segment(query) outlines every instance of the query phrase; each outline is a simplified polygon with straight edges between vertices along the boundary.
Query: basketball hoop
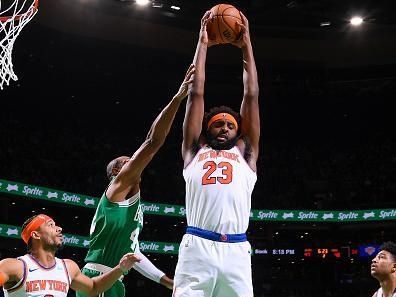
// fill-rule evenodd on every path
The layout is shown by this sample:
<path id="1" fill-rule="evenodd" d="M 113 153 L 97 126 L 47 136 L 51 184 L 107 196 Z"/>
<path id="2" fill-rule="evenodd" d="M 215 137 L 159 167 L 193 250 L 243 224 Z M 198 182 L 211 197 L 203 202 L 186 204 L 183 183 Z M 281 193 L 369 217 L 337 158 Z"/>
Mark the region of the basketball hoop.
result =
<path id="1" fill-rule="evenodd" d="M 0 0 L 0 89 L 2 89 L 5 82 L 8 86 L 11 79 L 17 81 L 17 77 L 13 70 L 12 55 L 13 46 L 16 39 L 25 25 L 32 19 L 37 12 L 38 8 L 38 0 Z"/>

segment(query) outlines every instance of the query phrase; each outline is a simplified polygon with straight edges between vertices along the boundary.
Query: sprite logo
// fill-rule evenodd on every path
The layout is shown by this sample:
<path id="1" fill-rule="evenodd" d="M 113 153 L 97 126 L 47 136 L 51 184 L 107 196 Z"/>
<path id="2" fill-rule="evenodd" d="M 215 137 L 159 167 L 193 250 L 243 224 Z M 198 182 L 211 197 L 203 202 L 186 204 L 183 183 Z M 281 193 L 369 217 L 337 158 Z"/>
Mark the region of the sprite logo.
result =
<path id="1" fill-rule="evenodd" d="M 276 219 L 278 217 L 278 213 L 277 213 L 273 211 L 259 211 L 258 215 L 257 217 L 262 220 L 265 219 Z"/>
<path id="2" fill-rule="evenodd" d="M 80 239 L 75 237 L 74 235 L 73 237 L 73 235 L 69 237 L 64 235 L 63 242 L 64 244 L 79 245 Z"/>
<path id="3" fill-rule="evenodd" d="M 294 213 L 292 212 L 288 212 L 290 213 L 283 213 L 282 218 L 285 220 L 289 218 L 293 218 L 294 217 Z"/>
<path id="4" fill-rule="evenodd" d="M 375 213 L 373 212 L 368 212 L 370 213 L 365 212 L 363 216 L 364 219 L 373 218 L 375 217 Z"/>
<path id="5" fill-rule="evenodd" d="M 386 219 L 384 218 L 396 217 L 396 210 L 392 209 L 394 210 L 386 211 L 382 210 L 380 213 L 380 216 L 379 214 L 380 218 Z"/>
<path id="6" fill-rule="evenodd" d="M 318 214 L 314 212 L 310 211 L 312 212 L 299 212 L 298 219 L 302 220 L 309 219 L 316 219 L 318 218 Z"/>
<path id="7" fill-rule="evenodd" d="M 31 188 L 28 186 L 24 186 L 23 191 L 22 193 L 26 195 L 29 195 L 42 196 L 43 192 L 43 190 L 41 190 L 38 188 L 37 187 Z"/>
<path id="8" fill-rule="evenodd" d="M 141 251 L 148 251 L 146 252 L 153 251 L 158 251 L 160 246 L 157 244 L 153 242 L 148 243 L 142 242 L 140 242 L 139 247 Z"/>
<path id="9" fill-rule="evenodd" d="M 165 207 L 164 212 L 165 214 L 170 213 L 175 213 L 175 207 Z"/>
<path id="10" fill-rule="evenodd" d="M 9 236 L 14 235 L 18 235 L 18 229 L 16 228 L 8 228 L 7 232 L 5 233 Z"/>
<path id="11" fill-rule="evenodd" d="M 68 195 L 67 193 L 63 193 L 62 200 L 65 202 L 69 202 L 80 203 L 80 199 L 81 199 L 78 195 L 72 194 L 74 195 Z"/>
<path id="12" fill-rule="evenodd" d="M 54 198 L 58 198 L 58 194 L 59 193 L 55 192 L 48 191 L 47 196 L 47 198 L 51 199 Z"/>
<path id="13" fill-rule="evenodd" d="M 332 213 L 324 213 L 322 217 L 323 220 L 332 219 L 334 218 L 334 214 Z"/>
<path id="14" fill-rule="evenodd" d="M 147 212 L 145 211 L 152 212 L 159 212 L 160 208 L 160 207 L 155 204 L 152 204 L 148 205 L 142 204 L 142 208 L 143 212 Z"/>
<path id="15" fill-rule="evenodd" d="M 8 184 L 6 189 L 7 189 L 8 192 L 15 191 L 19 191 L 18 185 L 17 184 L 13 185 L 12 184 Z"/>
<path id="16" fill-rule="evenodd" d="M 164 252 L 172 251 L 176 250 L 175 249 L 174 245 L 165 245 L 163 249 Z"/>
<path id="17" fill-rule="evenodd" d="M 338 219 L 342 221 L 346 220 L 350 220 L 357 219 L 358 217 L 358 213 L 354 212 L 350 211 L 352 212 L 346 213 L 340 212 L 338 216 Z"/>

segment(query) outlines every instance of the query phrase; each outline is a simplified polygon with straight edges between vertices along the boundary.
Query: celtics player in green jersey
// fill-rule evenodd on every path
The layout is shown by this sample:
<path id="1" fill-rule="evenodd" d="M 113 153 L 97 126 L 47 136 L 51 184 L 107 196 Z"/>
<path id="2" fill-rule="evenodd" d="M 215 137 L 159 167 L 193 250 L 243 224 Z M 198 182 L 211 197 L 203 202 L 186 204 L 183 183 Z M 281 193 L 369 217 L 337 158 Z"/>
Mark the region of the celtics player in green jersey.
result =
<path id="1" fill-rule="evenodd" d="M 107 167 L 107 172 L 110 182 L 101 198 L 91 225 L 89 250 L 85 259 L 86 264 L 82 271 L 87 276 L 94 277 L 105 273 L 118 264 L 120 258 L 127 253 L 134 253 L 142 260 L 132 267 L 148 278 L 158 282 L 172 290 L 173 281 L 157 268 L 139 251 L 138 236 L 142 228 L 143 218 L 140 201 L 140 185 L 141 175 L 143 171 L 163 144 L 170 129 L 181 102 L 186 98 L 195 68 L 192 64 L 188 70 L 182 83 L 177 93 L 153 122 L 146 139 L 132 157 L 121 156 L 111 161 Z M 125 288 L 121 279 L 101 296 L 110 297 L 125 297 Z M 78 293 L 77 297 L 86 296 Z"/>

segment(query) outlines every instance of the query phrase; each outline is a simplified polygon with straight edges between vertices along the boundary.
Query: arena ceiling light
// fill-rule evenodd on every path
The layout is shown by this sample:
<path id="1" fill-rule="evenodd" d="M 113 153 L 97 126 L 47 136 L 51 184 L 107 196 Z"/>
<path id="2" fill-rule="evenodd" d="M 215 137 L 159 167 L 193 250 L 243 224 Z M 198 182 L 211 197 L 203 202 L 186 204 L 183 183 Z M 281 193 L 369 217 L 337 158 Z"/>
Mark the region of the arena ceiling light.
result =
<path id="1" fill-rule="evenodd" d="M 359 16 L 355 16 L 351 18 L 350 21 L 351 25 L 356 26 L 358 26 L 362 24 L 363 22 L 363 18 Z"/>
<path id="2" fill-rule="evenodd" d="M 136 4 L 141 5 L 139 6 L 143 6 L 148 5 L 149 1 L 150 0 L 136 0 Z"/>

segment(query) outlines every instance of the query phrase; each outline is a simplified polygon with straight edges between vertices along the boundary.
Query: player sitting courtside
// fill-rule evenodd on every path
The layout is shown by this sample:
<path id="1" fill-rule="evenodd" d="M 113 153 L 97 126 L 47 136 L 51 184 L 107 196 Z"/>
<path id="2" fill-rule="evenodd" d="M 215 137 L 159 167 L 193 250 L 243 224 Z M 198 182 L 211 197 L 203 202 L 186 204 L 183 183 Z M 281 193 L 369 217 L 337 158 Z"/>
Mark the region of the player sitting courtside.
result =
<path id="1" fill-rule="evenodd" d="M 371 270 L 371 275 L 379 281 L 380 287 L 377 292 L 374 293 L 373 297 L 396 297 L 396 244 L 392 242 L 385 242 L 380 248 L 380 250 L 376 256 L 372 261 Z"/>
<path id="2" fill-rule="evenodd" d="M 140 259 L 132 253 L 125 254 L 116 266 L 104 274 L 91 279 L 81 273 L 79 268 L 75 262 L 69 259 L 60 259 L 54 256 L 56 252 L 63 244 L 62 228 L 56 225 L 52 218 L 44 214 L 40 214 L 29 219 L 22 225 L 22 239 L 27 244 L 28 250 L 28 254 L 17 258 L 8 258 L 0 261 L 0 286 L 4 287 L 5 296 L 12 297 L 45 296 L 62 297 L 66 297 L 70 287 L 75 291 L 79 291 L 89 296 L 96 296 L 109 288 Z"/>

